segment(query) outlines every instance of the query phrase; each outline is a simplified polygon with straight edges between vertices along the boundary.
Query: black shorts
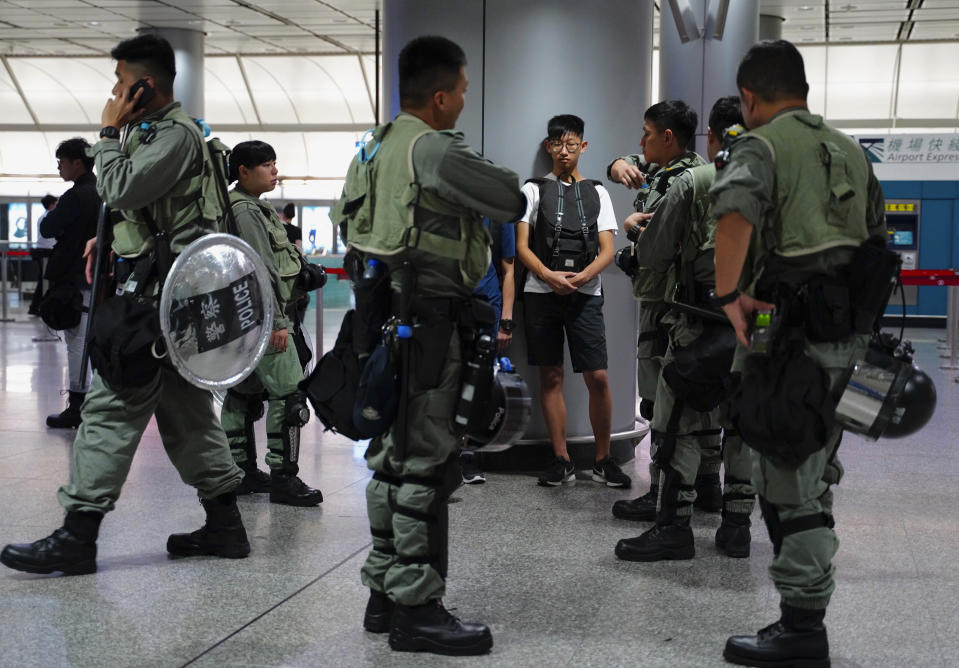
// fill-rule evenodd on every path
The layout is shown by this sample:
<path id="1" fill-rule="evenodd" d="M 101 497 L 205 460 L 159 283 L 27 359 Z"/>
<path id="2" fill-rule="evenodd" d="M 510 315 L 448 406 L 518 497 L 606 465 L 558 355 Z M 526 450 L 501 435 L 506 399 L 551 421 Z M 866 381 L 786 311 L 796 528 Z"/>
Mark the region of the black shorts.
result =
<path id="1" fill-rule="evenodd" d="M 608 366 L 604 319 L 602 311 L 604 300 L 602 295 L 594 296 L 575 292 L 569 295 L 559 295 L 555 293 L 535 293 L 525 292 L 524 297 L 524 316 L 528 364 L 532 366 L 557 366 L 563 364 L 564 329 L 569 340 L 570 358 L 575 372 L 603 370 Z"/>

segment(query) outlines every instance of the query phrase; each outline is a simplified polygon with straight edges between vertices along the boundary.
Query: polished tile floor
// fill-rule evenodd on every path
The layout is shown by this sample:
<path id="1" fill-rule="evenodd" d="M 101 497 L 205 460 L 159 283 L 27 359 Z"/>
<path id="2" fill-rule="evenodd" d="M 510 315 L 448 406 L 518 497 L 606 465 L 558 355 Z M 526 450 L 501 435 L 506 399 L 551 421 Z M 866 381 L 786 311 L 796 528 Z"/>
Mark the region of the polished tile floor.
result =
<path id="1" fill-rule="evenodd" d="M 315 510 L 273 506 L 264 495 L 242 498 L 241 507 L 254 550 L 248 560 L 168 559 L 164 547 L 168 533 L 197 528 L 204 517 L 200 505 L 167 461 L 153 425 L 147 430 L 117 509 L 103 520 L 97 574 L 77 577 L 36 576 L 0 569 L 0 666 L 411 666 L 434 665 L 534 666 L 720 666 L 723 642 L 730 633 L 754 631 L 777 617 L 777 597 L 765 574 L 773 552 L 756 513 L 752 559 L 734 561 L 718 555 L 712 543 L 718 515 L 694 517 L 697 557 L 693 561 L 642 565 L 618 561 L 611 551 L 618 538 L 637 534 L 645 527 L 612 519 L 611 502 L 636 494 L 599 487 L 582 471 L 576 485 L 555 489 L 537 488 L 533 472 L 489 474 L 487 485 L 460 488 L 451 507 L 451 575 L 446 603 L 465 619 L 490 623 L 496 643 L 490 656 L 464 659 L 391 653 L 384 637 L 365 634 L 360 625 L 366 594 L 357 573 L 370 544 L 365 511 L 363 446 L 322 432 L 314 421 L 303 430 L 302 478 L 322 489 L 326 501 Z M 954 623 L 959 589 L 959 453 L 956 449 L 957 373 L 940 371 L 935 341 L 941 330 L 912 330 L 921 365 L 931 373 L 939 390 L 939 408 L 931 424 L 916 437 L 873 444 L 848 436 L 840 451 L 848 473 L 836 493 L 837 526 L 842 544 L 837 560 L 838 587 L 827 617 L 834 666 L 956 666 L 959 642 Z M 37 321 L 0 323 L 0 543 L 28 541 L 47 535 L 63 518 L 54 493 L 67 476 L 73 432 L 46 430 L 42 418 L 62 406 L 64 344 L 32 340 L 45 331 Z M 626 468 L 640 492 L 648 485 L 646 440 Z"/>

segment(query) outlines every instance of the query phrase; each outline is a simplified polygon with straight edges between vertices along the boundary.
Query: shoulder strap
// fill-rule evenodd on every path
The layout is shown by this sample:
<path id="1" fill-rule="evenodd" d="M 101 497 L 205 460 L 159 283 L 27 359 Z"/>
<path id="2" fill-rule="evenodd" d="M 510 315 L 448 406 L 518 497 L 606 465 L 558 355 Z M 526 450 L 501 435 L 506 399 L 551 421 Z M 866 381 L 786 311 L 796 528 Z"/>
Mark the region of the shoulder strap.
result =
<path id="1" fill-rule="evenodd" d="M 230 150 L 219 138 L 213 138 L 205 142 L 205 150 L 209 152 L 209 156 L 213 165 L 214 177 L 217 187 L 218 197 L 225 217 L 227 232 L 238 237 L 238 228 L 228 193 L 228 171 L 227 167 Z"/>
<path id="2" fill-rule="evenodd" d="M 417 177 L 413 159 L 413 154 L 416 143 L 425 135 L 435 131 L 428 129 L 420 132 L 413 137 L 410 143 L 408 154 L 408 166 L 410 174 L 412 187 L 415 188 L 415 196 L 410 205 L 408 224 L 406 232 L 405 247 L 410 249 L 419 248 L 424 251 L 450 259 L 460 261 L 465 259 L 467 250 L 465 245 L 456 240 L 423 230 L 417 223 L 415 213 L 420 200 L 422 190 Z"/>

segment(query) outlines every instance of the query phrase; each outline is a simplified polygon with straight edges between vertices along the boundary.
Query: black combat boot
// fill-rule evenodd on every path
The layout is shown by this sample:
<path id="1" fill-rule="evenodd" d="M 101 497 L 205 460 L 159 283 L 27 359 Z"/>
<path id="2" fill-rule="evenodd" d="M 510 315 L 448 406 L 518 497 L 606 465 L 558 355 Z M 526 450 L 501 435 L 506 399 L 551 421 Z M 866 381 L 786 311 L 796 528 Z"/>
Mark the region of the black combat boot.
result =
<path id="1" fill-rule="evenodd" d="M 675 471 L 667 468 L 663 470 L 662 480 L 663 486 L 656 515 L 656 525 L 639 536 L 629 539 L 620 539 L 615 548 L 615 555 L 622 560 L 649 562 L 665 560 L 691 560 L 695 555 L 694 541 L 692 531 L 689 525 L 690 515 L 677 515 L 681 482 L 679 474 Z M 691 508 L 687 505 L 686 510 L 691 512 Z"/>
<path id="2" fill-rule="evenodd" d="M 722 488 L 718 473 L 711 474 L 698 474 L 695 481 L 695 490 L 697 495 L 694 504 L 695 508 L 703 511 L 713 513 L 721 512 L 723 505 L 723 497 Z"/>
<path id="3" fill-rule="evenodd" d="M 271 473 L 270 502 L 294 506 L 311 507 L 319 504 L 324 500 L 321 491 L 310 487 L 306 484 L 294 473 L 287 472 L 281 469 L 273 469 Z"/>
<path id="4" fill-rule="evenodd" d="M 781 617 L 779 621 L 762 629 L 755 636 L 733 636 L 728 638 L 723 655 L 726 660 L 732 663 L 749 666 L 791 666 L 799 668 L 829 668 L 830 664 L 828 643 L 826 629 L 823 623 L 825 609 L 800 609 L 781 602 Z"/>
<path id="5" fill-rule="evenodd" d="M 649 562 L 665 560 L 688 560 L 694 558 L 695 552 L 693 534 L 689 524 L 689 517 L 684 518 L 676 518 L 673 522 L 666 524 L 658 524 L 637 537 L 618 541 L 615 548 L 615 554 L 619 559 L 632 561 Z"/>
<path id="6" fill-rule="evenodd" d="M 78 428 L 81 423 L 81 407 L 86 395 L 86 393 L 70 391 L 69 393 L 68 404 L 64 411 L 58 414 L 49 415 L 46 419 L 46 425 L 50 428 Z"/>
<path id="7" fill-rule="evenodd" d="M 174 556 L 215 556 L 236 559 L 248 556 L 251 549 L 239 510 L 236 504 L 236 496 L 232 491 L 210 499 L 200 499 L 206 513 L 206 521 L 203 527 L 191 533 L 175 534 L 168 537 L 167 552 Z"/>
<path id="8" fill-rule="evenodd" d="M 395 605 L 386 593 L 371 589 L 370 594 L 364 615 L 363 624 L 364 629 L 372 633 L 385 633 L 390 631 L 392 617 Z"/>
<path id="9" fill-rule="evenodd" d="M 637 498 L 630 500 L 620 500 L 615 502 L 612 507 L 612 513 L 615 518 L 634 521 L 654 521 L 656 517 L 656 509 L 659 490 L 658 485 L 651 485 L 650 490 L 645 494 Z"/>
<path id="10" fill-rule="evenodd" d="M 270 492 L 272 487 L 270 474 L 257 468 L 255 460 L 248 459 L 237 464 L 244 472 L 244 476 L 240 484 L 233 492 L 237 495 L 245 495 L 255 493 L 263 493 Z"/>
<path id="11" fill-rule="evenodd" d="M 99 527 L 103 514 L 87 512 L 67 512 L 63 525 L 49 536 L 29 544 L 15 544 L 7 545 L 0 554 L 0 562 L 13 569 L 31 573 L 46 574 L 60 571 L 65 575 L 74 575 L 94 573 L 96 569 L 97 540 Z"/>
<path id="12" fill-rule="evenodd" d="M 320 490 L 309 487 L 297 476 L 298 470 L 299 438 L 300 430 L 299 426 L 289 425 L 284 427 L 283 431 L 280 435 L 283 443 L 283 461 L 281 467 L 271 470 L 270 502 L 275 503 L 304 507 L 316 506 L 324 500 Z"/>
<path id="13" fill-rule="evenodd" d="M 447 611 L 440 600 L 436 599 L 423 605 L 415 606 L 395 605 L 390 629 L 389 644 L 392 649 L 398 651 L 422 651 L 454 656 L 462 656 L 484 654 L 490 651 L 493 644 L 491 631 L 486 625 L 463 622 Z"/>
<path id="14" fill-rule="evenodd" d="M 717 548 L 728 556 L 734 558 L 747 558 L 750 553 L 751 534 L 750 530 L 751 524 L 749 513 L 735 513 L 723 510 L 722 522 L 716 533 L 715 540 Z"/>

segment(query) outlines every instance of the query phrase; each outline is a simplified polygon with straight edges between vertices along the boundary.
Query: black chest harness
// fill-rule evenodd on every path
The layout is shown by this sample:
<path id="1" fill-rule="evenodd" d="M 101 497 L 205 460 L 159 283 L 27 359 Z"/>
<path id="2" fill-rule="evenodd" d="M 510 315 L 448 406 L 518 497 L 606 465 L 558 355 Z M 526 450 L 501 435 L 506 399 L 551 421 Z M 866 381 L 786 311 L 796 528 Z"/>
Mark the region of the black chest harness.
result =
<path id="1" fill-rule="evenodd" d="M 588 180 L 577 181 L 570 186 L 558 180 L 541 178 L 527 180 L 538 185 L 540 193 L 538 219 L 546 224 L 541 225 L 542 233 L 533 233 L 533 250 L 544 265 L 555 271 L 581 272 L 598 254 L 597 222 L 600 208 L 599 196 L 595 186 L 600 185 L 598 181 Z M 566 208 L 575 202 L 577 219 L 567 220 Z"/>

